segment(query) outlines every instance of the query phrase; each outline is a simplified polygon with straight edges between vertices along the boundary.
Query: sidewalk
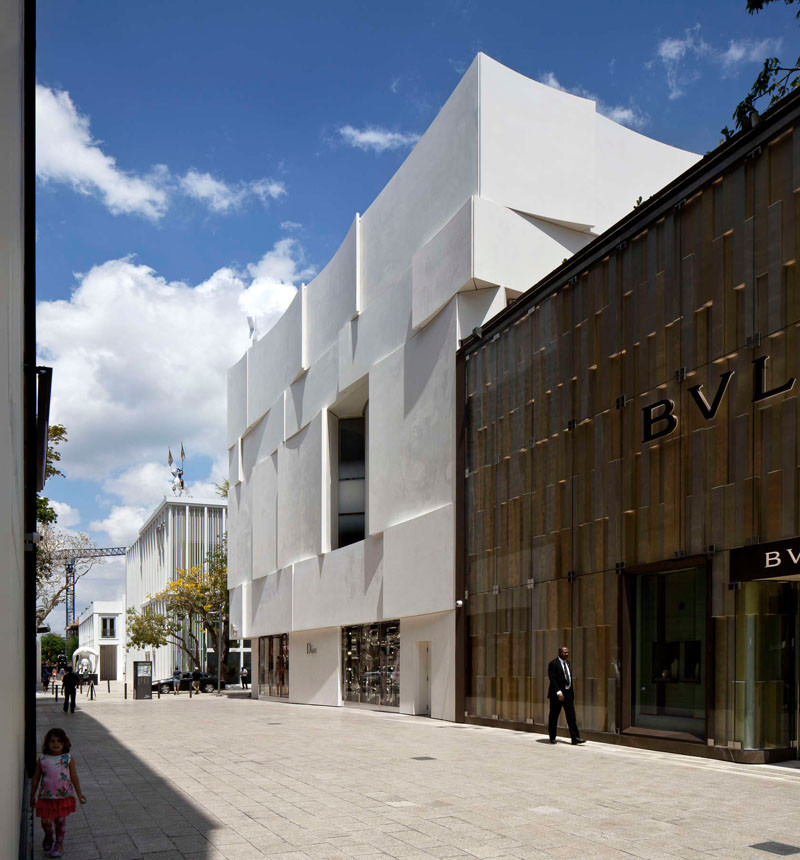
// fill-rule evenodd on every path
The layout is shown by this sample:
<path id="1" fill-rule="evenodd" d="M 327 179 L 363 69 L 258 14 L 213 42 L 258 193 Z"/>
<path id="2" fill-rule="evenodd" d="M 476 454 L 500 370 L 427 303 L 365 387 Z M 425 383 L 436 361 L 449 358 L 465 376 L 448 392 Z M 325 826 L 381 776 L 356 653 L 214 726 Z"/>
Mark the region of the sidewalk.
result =
<path id="1" fill-rule="evenodd" d="M 710 858 L 767 858 L 774 855 L 748 846 L 773 841 L 800 848 L 800 769 L 776 766 L 744 766 L 592 743 L 577 748 L 563 742 L 551 747 L 541 736 L 363 710 L 320 708 L 213 695 L 134 701 L 106 694 L 91 702 L 80 696 L 76 715 L 67 715 L 47 696 L 38 700 L 40 736 L 52 725 L 63 726 L 70 736 L 87 804 L 68 820 L 65 858 L 72 860 L 180 860 L 187 858 L 222 860 L 337 858 Z"/>

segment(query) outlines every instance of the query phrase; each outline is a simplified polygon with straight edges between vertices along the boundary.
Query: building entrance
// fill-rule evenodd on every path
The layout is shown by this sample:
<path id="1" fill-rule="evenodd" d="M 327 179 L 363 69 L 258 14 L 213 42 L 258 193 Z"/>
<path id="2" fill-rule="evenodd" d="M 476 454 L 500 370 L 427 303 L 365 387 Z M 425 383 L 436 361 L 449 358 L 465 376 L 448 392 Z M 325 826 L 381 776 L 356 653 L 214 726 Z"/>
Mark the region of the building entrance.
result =
<path id="1" fill-rule="evenodd" d="M 631 642 L 631 728 L 689 735 L 703 741 L 706 737 L 707 675 L 708 577 L 703 566 L 662 572 L 639 574 L 630 578 Z"/>
<path id="2" fill-rule="evenodd" d="M 259 654 L 258 683 L 258 697 L 268 697 L 287 698 L 289 694 L 289 634 L 280 634 L 269 636 L 260 637 L 258 641 Z"/>
<path id="3" fill-rule="evenodd" d="M 798 590 L 800 586 L 797 582 L 754 581 L 741 583 L 736 593 L 736 663 L 734 704 L 736 741 L 745 749 L 784 749 L 794 747 L 797 756 L 798 724 L 798 681 L 800 677 L 800 652 L 797 647 L 798 617 Z"/>
<path id="4" fill-rule="evenodd" d="M 394 709 L 399 709 L 399 667 L 400 627 L 399 620 L 395 620 L 342 628 L 342 699 L 345 704 L 355 704 Z"/>

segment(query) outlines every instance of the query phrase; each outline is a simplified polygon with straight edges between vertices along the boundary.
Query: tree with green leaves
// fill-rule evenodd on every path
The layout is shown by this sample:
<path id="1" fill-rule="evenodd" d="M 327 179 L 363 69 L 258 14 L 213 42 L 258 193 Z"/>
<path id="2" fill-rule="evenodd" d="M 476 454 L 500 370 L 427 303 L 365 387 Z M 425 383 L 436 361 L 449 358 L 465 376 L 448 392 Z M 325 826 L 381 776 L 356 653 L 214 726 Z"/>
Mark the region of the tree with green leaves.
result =
<path id="1" fill-rule="evenodd" d="M 219 664 L 225 666 L 229 644 L 227 634 L 228 618 L 227 547 L 224 541 L 207 553 L 205 566 L 177 571 L 174 579 L 162 591 L 149 596 L 149 602 L 139 613 L 133 608 L 127 609 L 127 647 L 144 650 L 170 644 L 177 646 L 195 667 L 203 665 L 201 659 L 206 641 L 221 658 Z M 223 633 L 220 639 L 220 624 Z"/>
<path id="2" fill-rule="evenodd" d="M 734 127 L 732 131 L 727 126 L 721 130 L 727 140 L 737 131 L 750 126 L 754 114 L 758 112 L 756 104 L 766 96 L 770 97 L 766 107 L 773 105 L 792 90 L 800 85 L 800 56 L 792 63 L 784 64 L 776 56 L 764 59 L 764 64 L 747 95 L 737 105 L 733 113 Z M 752 15 L 757 14 L 778 0 L 746 0 L 747 12 Z M 782 0 L 786 6 L 793 5 L 797 0 Z M 800 20 L 800 10 L 795 17 Z"/>
<path id="3" fill-rule="evenodd" d="M 41 637 L 41 658 L 43 663 L 51 664 L 55 664 L 59 655 L 66 654 L 66 643 L 63 637 L 54 633 L 49 633 Z"/>
<path id="4" fill-rule="evenodd" d="M 48 442 L 45 463 L 45 481 L 49 478 L 55 476 L 66 477 L 56 464 L 61 461 L 60 445 L 67 441 L 67 431 L 63 424 L 53 424 L 48 427 Z M 36 502 L 37 506 L 37 523 L 53 525 L 57 520 L 57 514 L 47 497 L 37 494 Z"/>

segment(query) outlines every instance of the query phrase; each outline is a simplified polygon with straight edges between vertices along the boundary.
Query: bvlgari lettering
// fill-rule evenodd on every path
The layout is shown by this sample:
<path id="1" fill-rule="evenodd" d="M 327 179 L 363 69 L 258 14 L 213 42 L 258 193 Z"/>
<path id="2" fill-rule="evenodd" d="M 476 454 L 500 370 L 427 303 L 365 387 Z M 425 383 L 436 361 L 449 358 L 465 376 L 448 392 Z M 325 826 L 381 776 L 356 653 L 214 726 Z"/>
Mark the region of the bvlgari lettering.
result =
<path id="1" fill-rule="evenodd" d="M 730 556 L 730 582 L 736 582 L 778 577 L 797 576 L 800 572 L 800 537 L 795 537 L 790 539 L 762 544 L 752 544 L 747 546 L 732 548 Z"/>
<path id="2" fill-rule="evenodd" d="M 643 442 L 649 442 L 672 433 L 678 427 L 678 420 L 674 414 L 675 402 L 669 399 L 664 399 L 643 408 L 644 420 L 644 433 Z M 664 424 L 656 430 L 655 426 Z"/>
<path id="3" fill-rule="evenodd" d="M 721 375 L 720 382 L 713 400 L 710 406 L 702 390 L 702 384 L 695 385 L 689 388 L 689 392 L 697 405 L 702 415 L 708 420 L 714 419 L 718 411 L 724 395 L 731 379 L 734 375 L 736 371 L 729 371 Z"/>
<path id="4" fill-rule="evenodd" d="M 678 417 L 674 414 L 675 401 L 665 398 L 642 408 L 643 416 L 643 443 L 647 443 L 671 434 L 678 426 Z M 703 384 L 698 384 L 690 387 L 688 391 L 703 417 L 709 421 L 716 417 L 735 371 L 728 371 L 720 375 L 720 381 L 710 404 L 703 391 Z M 760 356 L 753 361 L 753 402 L 759 402 L 789 391 L 794 387 L 797 378 L 791 377 L 785 382 L 771 389 L 767 389 L 766 370 L 769 356 Z"/>

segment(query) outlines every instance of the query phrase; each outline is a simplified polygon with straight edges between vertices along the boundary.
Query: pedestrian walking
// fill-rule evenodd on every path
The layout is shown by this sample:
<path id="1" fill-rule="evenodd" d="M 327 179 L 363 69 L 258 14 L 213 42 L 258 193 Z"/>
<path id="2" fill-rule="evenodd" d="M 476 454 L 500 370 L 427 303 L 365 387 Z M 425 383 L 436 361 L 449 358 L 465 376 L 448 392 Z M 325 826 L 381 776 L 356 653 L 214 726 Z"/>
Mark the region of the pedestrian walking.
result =
<path id="1" fill-rule="evenodd" d="M 69 739 L 63 729 L 51 728 L 46 734 L 42 748 L 42 753 L 37 762 L 31 785 L 30 803 L 40 820 L 44 834 L 43 849 L 52 858 L 62 858 L 67 816 L 76 810 L 75 794 L 83 804 L 87 801 L 81 790 L 73 758 L 70 752 L 71 746 Z"/>
<path id="2" fill-rule="evenodd" d="M 76 706 L 76 693 L 79 682 L 79 677 L 73 671 L 71 665 L 68 665 L 62 680 L 62 693 L 64 697 L 63 709 L 66 714 L 69 709 L 73 714 Z"/>
<path id="3" fill-rule="evenodd" d="M 248 689 L 248 679 L 249 673 L 247 667 L 243 666 L 240 671 L 240 679 L 241 685 L 243 689 Z"/>
<path id="4" fill-rule="evenodd" d="M 179 693 L 182 674 L 178 666 L 176 666 L 173 673 L 173 691 L 175 695 L 178 695 Z"/>
<path id="5" fill-rule="evenodd" d="M 195 692 L 199 693 L 200 689 L 200 682 L 202 677 L 202 673 L 200 672 L 199 667 L 195 667 L 194 671 L 192 673 L 192 687 Z"/>
<path id="6" fill-rule="evenodd" d="M 50 679 L 50 667 L 46 664 L 42 664 L 41 673 L 41 679 L 43 691 L 45 693 L 48 691 Z"/>
<path id="7" fill-rule="evenodd" d="M 558 656 L 549 663 L 548 668 L 549 685 L 548 696 L 550 700 L 549 723 L 549 738 L 551 744 L 555 744 L 558 720 L 559 715 L 563 706 L 573 745 L 582 744 L 587 742 L 579 736 L 574 704 L 574 688 L 572 672 L 569 662 L 569 647 L 561 646 L 558 651 Z"/>

